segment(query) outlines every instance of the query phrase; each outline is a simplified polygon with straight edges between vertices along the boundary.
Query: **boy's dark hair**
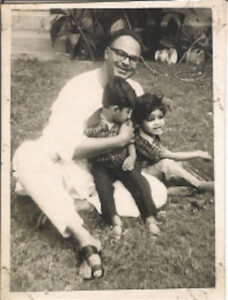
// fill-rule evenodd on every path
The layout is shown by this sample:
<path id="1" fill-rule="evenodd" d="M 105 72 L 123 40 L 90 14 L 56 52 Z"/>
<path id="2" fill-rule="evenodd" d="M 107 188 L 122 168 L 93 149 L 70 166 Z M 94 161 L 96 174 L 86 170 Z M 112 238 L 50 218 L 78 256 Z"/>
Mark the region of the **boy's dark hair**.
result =
<path id="1" fill-rule="evenodd" d="M 141 50 L 142 53 L 143 49 L 143 43 L 141 38 L 137 33 L 130 29 L 124 28 L 121 29 L 116 31 L 109 35 L 107 43 L 106 47 L 107 46 L 111 46 L 114 42 L 117 39 L 122 36 L 130 36 L 138 42 L 140 46 Z"/>
<path id="2" fill-rule="evenodd" d="M 122 78 L 117 76 L 115 76 L 105 87 L 104 89 L 102 103 L 104 108 L 106 108 L 110 106 L 116 105 L 121 109 L 125 108 L 126 107 L 132 108 L 135 106 L 136 100 L 137 98 L 134 90 L 128 82 Z"/>
<path id="3" fill-rule="evenodd" d="M 170 106 L 166 103 L 163 100 L 163 96 L 154 95 L 154 94 L 147 93 L 138 98 L 136 106 L 135 106 L 133 111 L 132 116 L 133 121 L 137 124 L 139 124 L 144 120 L 148 119 L 149 115 L 154 111 L 158 109 L 159 110 L 163 112 L 164 116 L 169 109 L 170 111 Z"/>

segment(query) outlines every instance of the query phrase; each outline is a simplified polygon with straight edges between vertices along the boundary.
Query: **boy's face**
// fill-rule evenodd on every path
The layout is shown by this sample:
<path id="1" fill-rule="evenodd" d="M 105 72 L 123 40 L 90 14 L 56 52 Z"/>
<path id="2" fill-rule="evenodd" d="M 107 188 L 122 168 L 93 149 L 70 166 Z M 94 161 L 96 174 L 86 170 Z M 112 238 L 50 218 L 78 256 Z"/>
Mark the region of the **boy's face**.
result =
<path id="1" fill-rule="evenodd" d="M 165 124 L 165 121 L 163 112 L 160 110 L 158 109 L 151 112 L 147 119 L 142 121 L 142 127 L 143 131 L 149 135 L 156 135 L 160 136 L 163 132 L 163 128 Z"/>
<path id="2" fill-rule="evenodd" d="M 113 122 L 118 123 L 116 124 L 121 124 L 129 119 L 130 119 L 132 111 L 132 109 L 131 108 L 127 108 L 127 107 L 121 109 L 117 106 L 114 106 L 113 109 L 113 113 L 112 118 Z"/>

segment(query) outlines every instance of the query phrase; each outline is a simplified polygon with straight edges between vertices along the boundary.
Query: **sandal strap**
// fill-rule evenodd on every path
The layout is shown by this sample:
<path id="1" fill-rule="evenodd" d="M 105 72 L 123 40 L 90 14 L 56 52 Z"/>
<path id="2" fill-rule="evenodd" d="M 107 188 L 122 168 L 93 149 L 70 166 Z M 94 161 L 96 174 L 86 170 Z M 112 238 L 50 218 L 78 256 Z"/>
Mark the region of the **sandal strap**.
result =
<path id="1" fill-rule="evenodd" d="M 95 254 L 99 254 L 99 253 L 96 247 L 92 245 L 88 245 L 86 246 L 81 248 L 79 252 L 80 253 L 80 257 L 83 259 L 87 260 L 91 255 Z"/>
<path id="2" fill-rule="evenodd" d="M 98 251 L 96 247 L 92 245 L 88 245 L 86 246 L 81 248 L 79 252 L 81 260 L 87 260 L 91 255 L 96 254 L 101 255 L 101 251 Z M 84 278 L 84 280 L 86 280 L 95 279 L 96 277 L 94 275 L 96 271 L 100 271 L 101 269 L 102 273 L 101 276 L 99 278 L 103 277 L 104 275 L 104 269 L 101 264 L 99 264 L 97 265 L 91 266 L 92 273 L 92 277 L 90 278 Z"/>
<path id="3" fill-rule="evenodd" d="M 96 271 L 102 271 L 102 273 L 100 277 L 96 279 L 102 278 L 104 275 L 104 267 L 103 269 L 102 265 L 94 265 L 92 268 L 92 278 L 94 279 L 95 278 L 94 275 Z"/>
<path id="4" fill-rule="evenodd" d="M 88 278 L 84 278 L 84 281 L 87 281 L 95 279 L 99 279 L 103 277 L 104 277 L 104 268 L 100 265 L 96 265 L 91 268 L 92 270 L 92 276 Z M 100 277 L 96 278 L 94 275 L 96 271 L 100 271 L 101 269 L 102 273 Z"/>

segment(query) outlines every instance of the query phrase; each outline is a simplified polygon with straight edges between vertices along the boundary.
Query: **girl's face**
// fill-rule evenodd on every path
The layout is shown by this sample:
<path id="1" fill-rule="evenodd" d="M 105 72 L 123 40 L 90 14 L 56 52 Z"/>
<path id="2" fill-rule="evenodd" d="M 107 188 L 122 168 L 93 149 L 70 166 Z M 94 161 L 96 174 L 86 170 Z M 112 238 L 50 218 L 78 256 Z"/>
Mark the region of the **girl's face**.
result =
<path id="1" fill-rule="evenodd" d="M 150 113 L 147 119 L 142 121 L 142 127 L 143 131 L 149 135 L 156 135 L 160 136 L 163 132 L 163 128 L 165 124 L 165 122 L 164 115 L 162 111 L 158 109 L 156 109 Z"/>

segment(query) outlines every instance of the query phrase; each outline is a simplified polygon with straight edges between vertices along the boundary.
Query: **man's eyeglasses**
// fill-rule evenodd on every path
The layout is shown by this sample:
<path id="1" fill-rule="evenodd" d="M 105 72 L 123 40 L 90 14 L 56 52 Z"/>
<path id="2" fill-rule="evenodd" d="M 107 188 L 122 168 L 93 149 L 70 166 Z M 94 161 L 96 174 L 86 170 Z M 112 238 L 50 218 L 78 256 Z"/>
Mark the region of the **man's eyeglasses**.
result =
<path id="1" fill-rule="evenodd" d="M 125 51 L 118 49 L 117 49 L 113 47 L 109 47 L 116 55 L 118 59 L 122 61 L 126 59 L 127 57 L 129 60 L 130 64 L 135 65 L 142 61 L 141 57 L 132 55 L 132 56 L 127 54 Z"/>

